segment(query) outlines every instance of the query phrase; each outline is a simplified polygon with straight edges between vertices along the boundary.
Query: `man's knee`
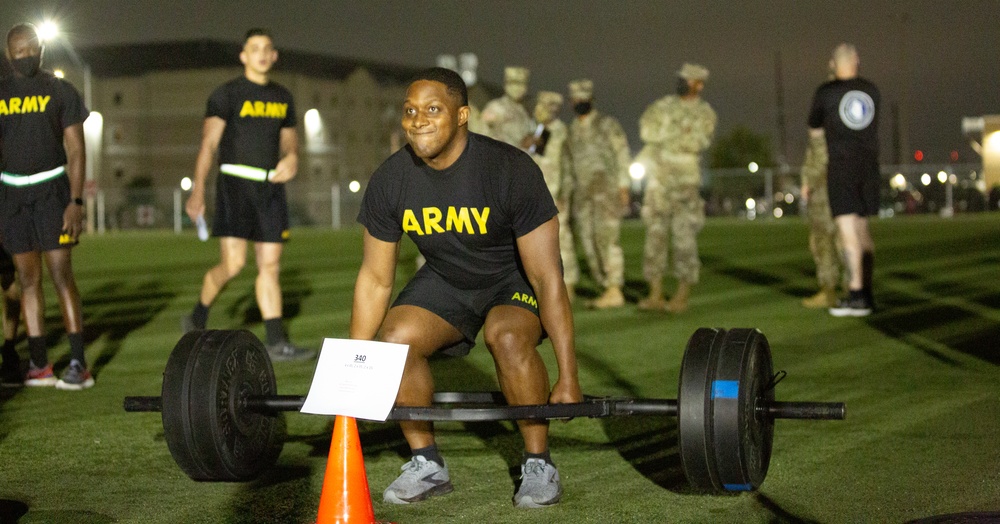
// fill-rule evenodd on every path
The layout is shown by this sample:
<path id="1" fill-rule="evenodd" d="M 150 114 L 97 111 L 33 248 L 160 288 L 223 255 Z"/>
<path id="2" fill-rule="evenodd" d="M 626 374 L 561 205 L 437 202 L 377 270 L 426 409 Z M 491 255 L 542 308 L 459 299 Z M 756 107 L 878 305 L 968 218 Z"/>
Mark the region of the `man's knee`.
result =
<path id="1" fill-rule="evenodd" d="M 488 349 L 499 367 L 503 368 L 509 365 L 521 365 L 533 356 L 538 339 L 537 335 L 533 336 L 529 329 L 517 328 L 510 323 L 498 326 L 492 326 L 484 331 L 484 340 Z"/>
<path id="2" fill-rule="evenodd" d="M 245 259 L 238 259 L 228 258 L 220 262 L 218 266 L 222 271 L 227 280 L 236 277 L 241 272 L 245 265 Z"/>

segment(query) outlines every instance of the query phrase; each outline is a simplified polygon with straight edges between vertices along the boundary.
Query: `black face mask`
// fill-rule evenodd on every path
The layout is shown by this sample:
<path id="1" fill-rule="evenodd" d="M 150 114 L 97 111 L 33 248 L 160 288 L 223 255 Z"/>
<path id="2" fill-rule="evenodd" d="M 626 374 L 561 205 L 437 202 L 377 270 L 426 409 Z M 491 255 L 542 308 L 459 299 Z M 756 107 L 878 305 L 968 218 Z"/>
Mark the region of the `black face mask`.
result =
<path id="1" fill-rule="evenodd" d="M 688 80 L 682 78 L 678 78 L 677 91 L 677 95 L 682 97 L 688 95 L 691 91 L 691 89 Z"/>
<path id="2" fill-rule="evenodd" d="M 41 60 L 41 55 L 36 56 L 29 56 L 16 59 L 10 60 L 11 67 L 20 74 L 26 77 L 33 77 L 39 71 Z"/>
<path id="3" fill-rule="evenodd" d="M 592 109 L 592 103 L 589 101 L 584 101 L 582 102 L 578 102 L 573 105 L 573 110 L 576 114 L 581 115 L 585 115 L 589 113 Z"/>

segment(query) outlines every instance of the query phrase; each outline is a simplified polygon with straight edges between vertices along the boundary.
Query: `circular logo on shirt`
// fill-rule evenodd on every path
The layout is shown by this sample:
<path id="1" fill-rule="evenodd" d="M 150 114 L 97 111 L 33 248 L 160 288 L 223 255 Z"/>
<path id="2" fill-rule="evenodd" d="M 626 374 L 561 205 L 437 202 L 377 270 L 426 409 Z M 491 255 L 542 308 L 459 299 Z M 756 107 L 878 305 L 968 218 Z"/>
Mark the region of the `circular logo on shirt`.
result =
<path id="1" fill-rule="evenodd" d="M 839 114 L 842 121 L 847 128 L 854 130 L 861 130 L 866 128 L 872 123 L 875 113 L 875 107 L 874 102 L 870 95 L 862 91 L 856 90 L 848 91 L 842 98 L 839 107 Z"/>

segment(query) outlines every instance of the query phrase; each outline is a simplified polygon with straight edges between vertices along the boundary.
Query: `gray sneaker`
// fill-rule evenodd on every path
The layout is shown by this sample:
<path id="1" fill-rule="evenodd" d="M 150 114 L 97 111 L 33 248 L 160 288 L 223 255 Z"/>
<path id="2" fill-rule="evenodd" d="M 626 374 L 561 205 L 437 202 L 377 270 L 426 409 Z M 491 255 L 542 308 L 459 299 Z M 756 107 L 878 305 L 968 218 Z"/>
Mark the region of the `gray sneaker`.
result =
<path id="1" fill-rule="evenodd" d="M 276 344 L 266 346 L 267 351 L 272 361 L 291 361 L 312 359 L 315 354 L 314 350 L 302 348 L 296 346 L 287 341 L 283 341 Z"/>
<path id="2" fill-rule="evenodd" d="M 521 474 L 522 483 L 513 500 L 515 506 L 521 508 L 537 508 L 549 506 L 559 502 L 562 492 L 559 474 L 555 466 L 541 459 L 530 458 L 521 466 L 522 476 Z"/>
<path id="3" fill-rule="evenodd" d="M 406 504 L 424 500 L 432 496 L 448 494 L 453 491 L 453 486 L 450 481 L 447 466 L 442 466 L 433 461 L 428 461 L 425 457 L 417 455 L 401 467 L 403 473 L 385 489 L 383 501 L 396 504 Z"/>
<path id="4" fill-rule="evenodd" d="M 56 389 L 72 391 L 78 391 L 92 387 L 95 383 L 94 379 L 89 371 L 79 360 L 73 359 L 70 364 L 64 371 L 62 376 L 55 384 Z"/>

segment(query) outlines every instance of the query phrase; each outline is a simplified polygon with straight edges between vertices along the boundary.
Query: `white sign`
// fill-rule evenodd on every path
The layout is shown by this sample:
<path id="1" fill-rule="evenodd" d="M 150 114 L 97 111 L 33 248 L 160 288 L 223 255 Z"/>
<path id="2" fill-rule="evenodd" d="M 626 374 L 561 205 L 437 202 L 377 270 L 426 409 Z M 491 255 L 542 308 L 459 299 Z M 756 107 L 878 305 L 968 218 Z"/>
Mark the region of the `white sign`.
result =
<path id="1" fill-rule="evenodd" d="M 324 341 L 309 392 L 300 411 L 304 413 L 348 416 L 361 419 L 385 421 L 393 408 L 401 380 L 408 350 L 408 345 L 359 340 L 329 338 Z"/>

